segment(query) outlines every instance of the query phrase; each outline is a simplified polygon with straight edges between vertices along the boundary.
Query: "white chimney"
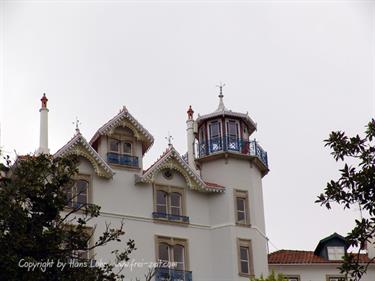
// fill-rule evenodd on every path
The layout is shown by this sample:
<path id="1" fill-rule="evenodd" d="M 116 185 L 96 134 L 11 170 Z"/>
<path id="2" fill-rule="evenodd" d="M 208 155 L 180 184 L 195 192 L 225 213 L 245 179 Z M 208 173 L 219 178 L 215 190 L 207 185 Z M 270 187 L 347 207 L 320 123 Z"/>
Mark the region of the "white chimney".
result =
<path id="1" fill-rule="evenodd" d="M 194 111 L 193 111 L 191 106 L 189 106 L 189 108 L 187 112 L 188 114 L 188 120 L 186 121 L 187 127 L 187 147 L 188 163 L 191 168 L 195 171 L 197 171 L 197 169 L 195 163 L 195 153 L 194 144 L 195 140 L 194 133 L 194 126 L 195 120 L 194 122 L 193 115 Z"/>
<path id="2" fill-rule="evenodd" d="M 41 100 L 42 104 L 40 111 L 40 136 L 39 147 L 37 153 L 38 154 L 49 154 L 48 141 L 48 113 L 49 111 L 47 107 L 47 103 L 48 99 L 44 93 L 43 96 Z"/>

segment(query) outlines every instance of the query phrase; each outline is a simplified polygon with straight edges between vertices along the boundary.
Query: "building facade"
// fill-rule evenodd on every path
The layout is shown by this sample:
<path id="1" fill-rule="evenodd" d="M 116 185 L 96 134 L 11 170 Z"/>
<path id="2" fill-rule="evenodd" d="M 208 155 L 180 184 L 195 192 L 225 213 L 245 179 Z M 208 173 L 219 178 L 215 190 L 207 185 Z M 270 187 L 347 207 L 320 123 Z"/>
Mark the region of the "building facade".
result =
<path id="1" fill-rule="evenodd" d="M 137 250 L 130 257 L 139 263 L 165 261 L 174 262 L 174 268 L 160 268 L 156 270 L 155 280 L 191 280 L 210 281 L 249 280 L 250 276 L 268 275 L 267 239 L 265 233 L 265 225 L 262 188 L 262 179 L 268 172 L 267 154 L 257 142 L 249 139 L 256 128 L 255 122 L 246 114 L 231 111 L 224 106 L 222 93 L 219 94 L 219 107 L 214 112 L 194 118 L 191 106 L 187 113 L 187 153 L 183 156 L 170 144 L 157 160 L 148 168 L 143 167 L 143 158 L 154 142 L 153 136 L 124 106 L 117 115 L 101 126 L 88 142 L 78 129 L 71 140 L 54 154 L 55 157 L 73 154 L 78 155 L 80 160 L 76 185 L 67 191 L 75 199 L 71 204 L 93 203 L 101 206 L 101 216 L 91 223 L 95 226 L 94 241 L 104 232 L 106 223 L 116 226 L 125 221 L 126 237 L 135 240 Z M 47 101 L 44 95 L 42 100 L 41 119 L 40 152 L 48 152 L 48 134 L 45 130 L 48 116 Z M 98 262 L 108 262 L 111 258 L 112 245 L 96 249 L 91 255 Z M 124 270 L 128 280 L 143 276 L 149 268 L 139 267 Z"/>
<path id="2" fill-rule="evenodd" d="M 122 242 L 124 247 L 128 238 L 135 239 L 136 249 L 131 256 L 130 267 L 125 268 L 126 281 L 141 278 L 149 271 L 149 264 L 161 261 L 173 263 L 173 267 L 160 267 L 155 270 L 154 281 L 193 281 L 243 281 L 255 276 L 267 276 L 270 271 L 286 274 L 288 281 L 343 281 L 343 277 L 337 268 L 340 264 L 342 255 L 348 250 L 344 238 L 336 234 L 321 240 L 315 252 L 283 250 L 268 254 L 263 202 L 262 179 L 269 171 L 267 154 L 259 144 L 250 138 L 256 129 L 256 123 L 246 114 L 229 110 L 225 106 L 220 88 L 219 105 L 215 111 L 194 118 L 194 112 L 190 105 L 187 114 L 186 128 L 187 138 L 187 153 L 182 155 L 170 143 L 158 159 L 148 168 L 143 166 L 143 157 L 152 146 L 154 139 L 150 132 L 124 107 L 111 119 L 104 123 L 88 141 L 77 128 L 75 134 L 64 146 L 54 153 L 55 157 L 73 154 L 79 156 L 79 172 L 74 186 L 67 189 L 67 194 L 72 198 L 70 207 L 93 203 L 101 206 L 101 216 L 91 222 L 90 228 L 95 229 L 92 241 L 96 241 L 105 230 L 108 223 L 115 227 L 125 223 L 126 235 Z M 44 94 L 40 111 L 40 145 L 36 153 L 48 153 L 48 116 L 47 99 Z M 113 243 L 84 254 L 98 263 L 114 262 L 111 251 L 119 248 L 119 243 Z M 364 277 L 363 281 L 375 281 L 375 266 L 370 265 L 368 274 Z M 361 261 L 366 264 L 375 254 L 375 249 L 369 249 L 368 254 L 361 255 Z"/>

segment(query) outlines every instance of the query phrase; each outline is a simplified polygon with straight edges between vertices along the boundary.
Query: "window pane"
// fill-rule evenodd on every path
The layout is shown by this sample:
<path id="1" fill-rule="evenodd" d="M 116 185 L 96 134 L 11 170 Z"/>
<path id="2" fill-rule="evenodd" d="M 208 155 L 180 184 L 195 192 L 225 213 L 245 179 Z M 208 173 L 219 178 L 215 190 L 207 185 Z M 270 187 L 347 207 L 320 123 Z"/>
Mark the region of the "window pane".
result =
<path id="1" fill-rule="evenodd" d="M 131 143 L 127 142 L 126 141 L 123 145 L 123 153 L 127 154 L 131 154 Z"/>
<path id="2" fill-rule="evenodd" d="M 67 203 L 66 205 L 70 207 L 74 206 L 73 205 L 72 198 L 72 188 L 74 187 L 70 186 L 66 186 L 65 185 L 64 190 L 66 197 Z"/>
<path id="3" fill-rule="evenodd" d="M 237 198 L 237 210 L 242 211 L 244 212 L 245 210 L 245 199 L 241 198 Z"/>
<path id="4" fill-rule="evenodd" d="M 171 207 L 171 213 L 172 215 L 181 216 L 181 209 L 178 207 Z"/>
<path id="5" fill-rule="evenodd" d="M 110 151 L 117 152 L 119 151 L 119 141 L 115 140 L 111 139 L 113 140 L 110 140 Z"/>
<path id="6" fill-rule="evenodd" d="M 76 184 L 76 192 L 75 196 L 76 198 L 77 206 L 80 206 L 88 203 L 87 197 L 88 189 L 88 182 L 84 180 L 77 180 L 75 186 Z"/>
<path id="7" fill-rule="evenodd" d="M 175 192 L 171 194 L 171 206 L 176 207 L 180 207 L 181 205 L 181 195 L 179 193 L 175 193 Z"/>
<path id="8" fill-rule="evenodd" d="M 163 191 L 158 190 L 157 193 L 157 203 L 156 201 L 157 212 L 166 213 L 167 213 L 167 193 Z"/>
<path id="9" fill-rule="evenodd" d="M 218 122 L 214 122 L 210 124 L 210 137 L 212 138 L 219 137 L 220 135 L 220 124 Z"/>
<path id="10" fill-rule="evenodd" d="M 329 260 L 341 260 L 345 254 L 345 250 L 344 247 L 327 247 L 328 257 Z"/>
<path id="11" fill-rule="evenodd" d="M 173 249 L 174 255 L 174 262 L 178 263 L 177 264 L 177 270 L 184 270 L 184 247 L 181 245 L 175 245 Z"/>
<path id="12" fill-rule="evenodd" d="M 169 257 L 169 245 L 165 243 L 160 243 L 159 246 L 159 260 L 165 261 L 169 261 L 170 260 Z"/>
<path id="13" fill-rule="evenodd" d="M 245 222 L 246 220 L 245 212 L 239 211 L 237 213 L 237 221 L 240 222 Z"/>
<path id="14" fill-rule="evenodd" d="M 241 261 L 241 273 L 249 274 L 249 269 L 248 262 L 246 261 Z"/>
<path id="15" fill-rule="evenodd" d="M 248 248 L 246 247 L 240 247 L 240 259 L 243 260 L 248 261 Z"/>
<path id="16" fill-rule="evenodd" d="M 237 132 L 237 125 L 235 121 L 229 121 L 228 124 L 228 134 L 233 137 L 237 137 L 238 133 Z"/>

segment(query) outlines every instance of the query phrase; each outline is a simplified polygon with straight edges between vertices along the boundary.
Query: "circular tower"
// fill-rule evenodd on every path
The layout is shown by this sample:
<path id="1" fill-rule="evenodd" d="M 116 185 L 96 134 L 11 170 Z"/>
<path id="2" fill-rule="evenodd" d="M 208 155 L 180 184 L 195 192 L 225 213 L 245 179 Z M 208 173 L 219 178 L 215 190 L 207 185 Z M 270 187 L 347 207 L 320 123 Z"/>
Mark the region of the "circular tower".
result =
<path id="1" fill-rule="evenodd" d="M 269 172 L 268 165 L 267 153 L 256 140 L 250 140 L 251 135 L 256 131 L 256 123 L 246 114 L 232 111 L 226 108 L 223 101 L 222 87 L 220 87 L 219 106 L 214 112 L 200 116 L 194 121 L 195 165 L 204 181 L 216 183 L 225 186 L 226 192 L 222 195 L 210 197 L 212 230 L 213 256 L 217 265 L 217 280 L 248 280 L 249 276 L 268 275 L 267 246 L 267 239 L 265 233 L 265 224 L 262 185 L 262 178 Z"/>

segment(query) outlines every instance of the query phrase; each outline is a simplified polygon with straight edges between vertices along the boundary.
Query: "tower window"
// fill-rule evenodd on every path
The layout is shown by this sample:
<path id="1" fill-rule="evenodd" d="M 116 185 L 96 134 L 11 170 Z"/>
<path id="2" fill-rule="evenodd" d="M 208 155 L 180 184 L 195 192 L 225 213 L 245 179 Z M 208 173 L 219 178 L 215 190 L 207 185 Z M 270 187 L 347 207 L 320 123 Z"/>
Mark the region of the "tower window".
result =
<path id="1" fill-rule="evenodd" d="M 247 191 L 239 190 L 235 190 L 234 192 L 235 206 L 235 219 L 237 224 L 240 225 L 249 226 L 250 224 L 249 209 L 248 197 L 248 193 Z"/>
<path id="2" fill-rule="evenodd" d="M 252 254 L 252 249 L 251 240 L 238 239 L 237 241 L 238 251 L 238 255 L 239 275 L 242 276 L 248 277 L 254 275 L 253 265 Z"/>
<path id="3" fill-rule="evenodd" d="M 221 134 L 220 123 L 218 121 L 215 121 L 211 122 L 209 126 L 210 136 L 211 139 L 218 138 L 222 135 Z"/>

